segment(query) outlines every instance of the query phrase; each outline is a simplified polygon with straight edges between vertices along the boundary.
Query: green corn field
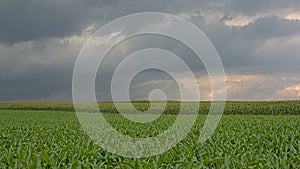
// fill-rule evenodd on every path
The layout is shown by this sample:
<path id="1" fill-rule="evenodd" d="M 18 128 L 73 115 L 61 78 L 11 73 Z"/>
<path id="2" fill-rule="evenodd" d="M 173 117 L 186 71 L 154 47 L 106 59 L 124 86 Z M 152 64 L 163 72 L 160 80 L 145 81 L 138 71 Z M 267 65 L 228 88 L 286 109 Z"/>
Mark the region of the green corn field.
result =
<path id="1" fill-rule="evenodd" d="M 78 121 L 72 103 L 0 103 L 0 168 L 272 168 L 300 168 L 300 102 L 294 101 L 282 101 L 280 102 L 227 102 L 221 121 L 212 136 L 204 143 L 197 142 L 208 111 L 210 106 L 209 102 L 201 102 L 198 117 L 193 128 L 181 142 L 165 153 L 153 157 L 135 159 L 119 156 L 106 151 L 96 144 L 85 134 Z M 176 118 L 180 102 L 168 102 L 167 107 L 162 115 L 156 120 L 148 124 L 142 124 L 131 122 L 119 114 L 112 103 L 99 103 L 99 107 L 105 118 L 115 129 L 124 134 L 134 137 L 147 137 L 154 136 L 165 130 L 173 123 Z M 136 109 L 143 111 L 149 109 L 149 103 L 145 101 L 133 102 Z"/>

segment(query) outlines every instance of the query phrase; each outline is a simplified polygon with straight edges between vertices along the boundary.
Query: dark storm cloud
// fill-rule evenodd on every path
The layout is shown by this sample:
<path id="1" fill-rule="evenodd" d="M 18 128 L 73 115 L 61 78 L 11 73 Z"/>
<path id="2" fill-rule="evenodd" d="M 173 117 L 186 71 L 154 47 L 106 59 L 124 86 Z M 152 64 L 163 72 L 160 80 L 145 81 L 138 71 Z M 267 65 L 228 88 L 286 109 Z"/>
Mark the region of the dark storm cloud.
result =
<path id="1" fill-rule="evenodd" d="M 76 48 L 68 46 L 69 45 L 59 43 L 59 40 L 52 39 L 33 42 L 26 42 L 18 43 L 12 46 L 6 46 L 0 45 L 0 51 L 1 55 L 0 60 L 0 101 L 12 101 L 16 100 L 23 101 L 40 101 L 44 100 L 54 93 L 63 91 L 68 97 L 61 98 L 61 96 L 55 98 L 59 101 L 71 100 L 71 93 L 70 89 L 72 81 L 72 73 L 76 58 L 76 54 L 79 52 Z"/>
<path id="2" fill-rule="evenodd" d="M 192 13 L 198 11 L 218 12 L 223 11 L 225 18 L 227 13 L 247 14 L 251 15 L 257 13 L 263 13 L 268 11 L 288 8 L 289 10 L 298 9 L 300 6 L 300 2 L 295 0 L 282 1 L 278 0 L 271 0 L 261 1 L 257 0 L 253 1 L 227 0 L 222 2 L 205 0 L 197 1 L 196 0 L 184 1 L 177 0 L 163 3 L 159 0 L 149 1 L 129 0 L 125 1 L 109 0 L 90 0 L 86 1 L 74 0 L 44 0 L 25 0 L 21 1 L 11 0 L 2 0 L 0 3 L 0 42 L 8 44 L 12 44 L 18 42 L 54 37 L 64 37 L 79 33 L 87 24 L 95 22 L 102 24 L 118 17 L 133 13 L 149 11 L 166 12 L 175 14 L 184 13 Z"/>
<path id="3" fill-rule="evenodd" d="M 208 23 L 204 22 L 202 17 L 192 17 L 191 21 L 202 29 L 208 36 L 216 48 L 226 69 L 228 70 L 232 70 L 236 69 L 237 72 L 242 73 L 269 73 L 296 72 L 300 70 L 297 65 L 300 61 L 299 52 L 300 52 L 296 46 L 298 40 L 290 40 L 299 36 L 300 36 L 300 20 L 289 20 L 277 17 L 278 16 L 266 16 L 268 17 L 263 17 L 243 27 L 233 27 L 227 26 L 222 22 L 216 22 Z"/>
<path id="4" fill-rule="evenodd" d="M 35 101 L 39 100 L 42 101 L 54 92 L 57 91 L 64 91 L 70 97 L 66 98 L 62 98 L 56 97 L 57 101 L 62 101 L 64 100 L 71 101 L 70 95 L 71 97 L 70 87 L 72 83 L 72 76 L 70 76 L 72 73 L 72 68 L 65 68 L 61 65 L 57 66 L 51 66 L 53 67 L 43 68 L 38 68 L 37 71 L 33 70 L 28 74 L 23 74 L 22 76 L 15 78 L 10 78 L 6 77 L 1 79 L 1 91 L 0 100 L 3 101 L 17 100 L 22 101 Z"/>
<path id="5" fill-rule="evenodd" d="M 230 0 L 225 0 L 223 4 L 224 4 L 224 11 L 228 13 L 238 13 L 248 15 L 254 15 L 258 13 L 266 13 L 286 9 L 298 11 L 296 10 L 299 9 L 300 5 L 300 1 L 296 0 L 284 0 L 286 1 L 278 0 Z"/>
<path id="6" fill-rule="evenodd" d="M 280 18 L 275 16 L 270 16 L 272 17 L 267 17 L 261 18 L 254 22 L 246 26 L 242 29 L 242 32 L 245 37 L 249 39 L 262 39 L 262 40 L 276 37 L 291 36 L 295 35 L 300 34 L 300 22 L 297 20 L 289 20 Z"/>
<path id="7" fill-rule="evenodd" d="M 229 95 L 233 99 L 246 98 L 251 95 L 251 99 L 261 99 L 265 96 L 273 96 L 277 89 L 284 91 L 286 85 L 297 85 L 300 81 L 295 75 L 299 74 L 300 52 L 299 48 L 300 40 L 300 21 L 284 19 L 287 14 L 300 12 L 300 0 L 267 0 L 263 1 L 259 0 L 246 1 L 238 0 L 227 0 L 223 1 L 211 0 L 196 0 L 184 1 L 180 0 L 168 1 L 155 0 L 151 1 L 141 0 L 126 0 L 122 1 L 110 0 L 99 1 L 95 0 L 82 1 L 78 0 L 25 0 L 21 1 L 11 0 L 1 0 L 0 5 L 0 101 L 19 100 L 47 100 L 56 101 L 71 100 L 71 94 L 72 72 L 76 58 L 83 44 L 87 37 L 83 36 L 86 28 L 93 23 L 98 28 L 114 19 L 128 14 L 151 11 L 158 12 L 165 12 L 186 17 L 206 33 L 215 46 L 225 67 L 226 73 L 237 75 L 231 80 L 236 85 L 243 84 L 235 88 Z M 146 47 L 158 47 L 169 50 L 181 56 L 194 70 L 201 71 L 204 67 L 193 60 L 193 53 L 179 45 L 169 40 L 143 38 L 130 44 L 137 48 Z M 112 73 L 110 66 L 120 54 L 116 51 L 115 56 L 110 56 L 103 78 L 98 80 L 108 85 L 102 87 L 99 82 L 99 98 L 106 100 L 110 97 L 108 88 L 110 77 Z M 229 20 L 234 20 L 240 16 L 257 17 L 243 26 L 229 26 L 224 23 Z M 143 78 L 139 78 L 134 82 L 136 87 L 142 90 L 147 88 L 143 84 L 157 76 L 162 80 L 165 79 L 150 72 Z M 136 93 L 138 98 L 144 98 L 146 93 Z M 159 84 L 150 83 L 149 90 Z M 285 79 L 297 79 L 293 81 L 280 79 L 283 77 L 290 77 Z M 168 89 L 174 90 L 173 86 Z"/>
<path id="8" fill-rule="evenodd" d="M 13 44 L 17 42 L 34 40 L 52 37 L 64 37 L 79 33 L 89 22 L 93 22 L 90 19 L 92 11 L 101 9 L 102 7 L 115 4 L 117 0 L 103 0 L 99 1 L 95 0 L 82 1 L 78 0 L 20 0 L 22 1 L 14 0 L 0 0 L 0 42 L 8 44 Z"/>

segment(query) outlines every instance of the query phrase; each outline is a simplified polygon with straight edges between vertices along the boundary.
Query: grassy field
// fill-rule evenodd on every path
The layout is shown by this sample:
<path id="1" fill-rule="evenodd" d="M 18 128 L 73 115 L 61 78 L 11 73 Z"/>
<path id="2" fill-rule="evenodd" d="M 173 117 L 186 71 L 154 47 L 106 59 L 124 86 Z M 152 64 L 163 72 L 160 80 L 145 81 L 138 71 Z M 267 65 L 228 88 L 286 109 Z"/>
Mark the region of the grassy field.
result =
<path id="1" fill-rule="evenodd" d="M 122 157 L 108 152 L 92 142 L 82 129 L 73 110 L 72 104 L 68 103 L 0 103 L 0 168 L 120 168 L 300 168 L 300 102 L 293 102 L 228 102 L 222 119 L 213 135 L 203 144 L 196 142 L 200 135 L 199 131 L 204 123 L 209 106 L 208 102 L 201 103 L 197 122 L 187 137 L 176 146 L 163 154 L 147 158 L 135 159 Z M 117 113 L 112 103 L 99 103 L 107 121 L 119 131 L 135 137 L 145 137 L 154 136 L 170 126 L 176 117 L 179 104 L 175 102 L 170 102 L 165 113 L 155 123 L 147 124 L 130 123 Z M 145 110 L 149 106 L 147 102 L 135 102 L 135 108 Z"/>

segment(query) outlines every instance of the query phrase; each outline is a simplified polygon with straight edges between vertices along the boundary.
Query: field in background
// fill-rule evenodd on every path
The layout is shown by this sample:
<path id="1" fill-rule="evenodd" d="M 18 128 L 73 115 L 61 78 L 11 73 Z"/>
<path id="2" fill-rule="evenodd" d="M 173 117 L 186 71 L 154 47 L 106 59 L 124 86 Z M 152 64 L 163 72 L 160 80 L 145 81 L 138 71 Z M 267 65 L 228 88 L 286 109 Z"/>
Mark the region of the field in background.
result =
<path id="1" fill-rule="evenodd" d="M 300 168 L 300 102 L 294 101 L 287 102 L 228 102 L 225 109 L 225 115 L 222 119 L 212 137 L 203 144 L 196 143 L 209 108 L 209 102 L 201 102 L 200 114 L 194 127 L 187 137 L 172 149 L 158 156 L 139 159 L 126 158 L 109 153 L 91 141 L 81 128 L 71 103 L 0 103 L 0 168 L 53 168 L 57 167 L 64 168 L 160 168 L 275 168 Z M 170 126 L 176 117 L 176 112 L 179 106 L 179 102 L 169 102 L 166 112 L 158 120 L 150 124 L 137 124 L 129 121 L 117 114 L 112 103 L 99 103 L 101 109 L 105 114 L 106 120 L 119 131 L 134 137 L 143 137 L 154 136 Z M 149 103 L 135 101 L 134 106 L 141 111 L 149 109 Z"/>
<path id="2" fill-rule="evenodd" d="M 264 101 L 250 102 L 236 102 L 230 101 L 226 102 L 226 106 L 223 114 L 231 115 L 235 114 L 262 115 L 300 115 L 300 101 L 274 101 L 268 102 Z M 17 103 L 12 102 L 10 103 L 0 103 L 0 110 L 38 110 L 61 111 L 74 111 L 73 103 L 55 102 L 37 102 Z M 103 102 L 98 104 L 102 113 L 119 113 L 112 102 Z M 167 107 L 165 111 L 166 114 L 176 114 L 180 106 L 180 102 L 174 101 L 168 101 Z M 147 101 L 132 101 L 133 104 L 138 110 L 143 111 L 147 110 L 150 106 Z M 202 114 L 207 114 L 209 110 L 210 106 L 210 102 L 200 102 L 200 106 L 199 113 Z M 98 111 L 96 110 L 90 110 L 93 111 Z"/>

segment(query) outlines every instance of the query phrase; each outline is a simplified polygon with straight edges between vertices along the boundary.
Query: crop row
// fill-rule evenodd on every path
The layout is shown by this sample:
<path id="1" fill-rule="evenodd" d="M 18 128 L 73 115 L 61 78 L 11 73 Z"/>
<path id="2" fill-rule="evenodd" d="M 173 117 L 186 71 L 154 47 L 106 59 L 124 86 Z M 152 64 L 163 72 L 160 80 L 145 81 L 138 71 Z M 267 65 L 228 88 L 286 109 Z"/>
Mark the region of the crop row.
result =
<path id="1" fill-rule="evenodd" d="M 258 102 L 227 102 L 225 107 L 224 114 L 237 114 L 260 115 L 300 115 L 300 101 L 273 101 L 271 102 L 262 101 Z M 61 111 L 74 111 L 73 103 L 0 103 L 0 110 L 38 110 Z M 118 113 L 118 111 L 115 107 L 113 102 L 104 102 L 102 103 L 98 103 L 100 109 L 102 113 Z M 166 114 L 177 114 L 180 107 L 180 102 L 176 102 L 172 101 L 173 102 L 168 102 L 167 106 L 164 112 Z M 147 101 L 136 101 L 132 103 L 136 109 L 141 111 L 145 111 L 149 109 L 150 105 Z M 207 114 L 209 110 L 210 106 L 210 102 L 200 102 L 199 114 Z M 82 110 L 87 111 L 94 112 L 99 110 L 92 108 L 87 106 L 83 106 Z"/>
<path id="2" fill-rule="evenodd" d="M 300 117 L 295 115 L 275 116 L 235 115 L 223 116 L 221 121 L 213 135 L 204 143 L 197 143 L 200 133 L 201 128 L 205 119 L 205 115 L 198 116 L 197 123 L 186 138 L 177 145 L 163 154 L 151 157 L 137 159 L 127 158 L 113 154 L 103 149 L 91 141 L 88 137 L 82 130 L 74 112 L 46 111 L 0 110 L 0 168 L 300 168 L 300 141 Z M 105 116 L 108 122 L 120 132 L 129 135 L 137 137 L 143 137 L 154 136 L 168 127 L 176 116 L 174 115 L 163 115 L 157 122 L 151 123 L 151 126 L 132 123 L 116 114 L 106 114 Z"/>

